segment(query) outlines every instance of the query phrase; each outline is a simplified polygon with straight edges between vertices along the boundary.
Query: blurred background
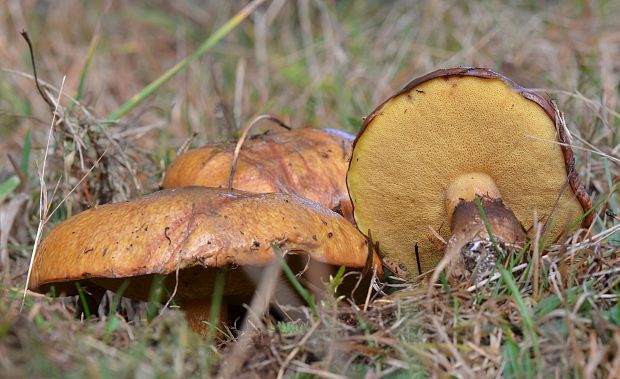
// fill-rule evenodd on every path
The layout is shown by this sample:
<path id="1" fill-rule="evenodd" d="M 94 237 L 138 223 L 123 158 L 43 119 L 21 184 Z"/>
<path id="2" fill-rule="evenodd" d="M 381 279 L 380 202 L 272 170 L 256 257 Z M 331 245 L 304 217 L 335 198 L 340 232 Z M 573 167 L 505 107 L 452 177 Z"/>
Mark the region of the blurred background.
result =
<path id="1" fill-rule="evenodd" d="M 491 67 L 524 85 L 552 89 L 551 95 L 561 103 L 578 102 L 581 95 L 611 110 L 616 110 L 620 46 L 619 1 L 390 1 L 266 0 L 251 16 L 208 53 L 176 77 L 126 120 L 129 127 L 151 125 L 150 137 L 139 142 L 157 149 L 160 157 L 177 148 L 188 137 L 197 132 L 196 144 L 232 138 L 240 126 L 257 113 L 270 112 L 297 126 L 333 127 L 355 133 L 363 116 L 410 79 L 434 69 L 463 65 Z M 26 29 L 33 42 L 40 78 L 59 88 L 65 75 L 64 93 L 75 97 L 90 46 L 95 46 L 80 101 L 102 119 L 186 55 L 237 12 L 246 1 L 98 1 L 6 0 L 0 10 L 0 148 L 4 153 L 19 150 L 27 129 L 32 128 L 34 145 L 40 148 L 50 121 L 50 112 L 36 93 L 32 80 L 23 76 L 32 72 L 28 50 L 19 32 Z M 571 114 L 568 118 L 571 131 L 578 134 L 589 120 L 582 114 Z M 609 124 L 613 115 L 601 108 L 602 122 Z"/>

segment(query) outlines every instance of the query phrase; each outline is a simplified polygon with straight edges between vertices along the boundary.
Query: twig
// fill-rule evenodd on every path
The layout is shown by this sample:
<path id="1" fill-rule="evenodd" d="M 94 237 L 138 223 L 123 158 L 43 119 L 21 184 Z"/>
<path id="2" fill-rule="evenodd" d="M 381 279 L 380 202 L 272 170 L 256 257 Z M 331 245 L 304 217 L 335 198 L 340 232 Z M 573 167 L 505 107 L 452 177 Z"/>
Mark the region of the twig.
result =
<path id="1" fill-rule="evenodd" d="M 236 144 L 233 156 L 233 160 L 231 166 L 227 187 L 229 192 L 232 192 L 233 186 L 233 181 L 241 148 L 246 139 L 249 132 L 260 121 L 265 119 L 269 120 L 286 129 L 291 131 L 291 128 L 282 121 L 276 117 L 268 114 L 263 114 L 254 118 L 251 123 L 244 128 L 240 137 Z"/>
<path id="2" fill-rule="evenodd" d="M 28 46 L 31 59 L 32 69 L 33 67 L 33 73 L 37 90 L 43 99 L 48 105 L 50 107 L 50 111 L 54 112 L 54 115 L 57 110 L 57 104 L 56 107 L 49 97 L 42 89 L 39 84 L 34 55 L 33 47 L 27 32 L 24 30 L 20 33 L 25 40 Z M 63 79 L 63 85 L 64 83 L 64 77 Z M 60 99 L 58 99 L 57 102 L 58 103 Z"/>

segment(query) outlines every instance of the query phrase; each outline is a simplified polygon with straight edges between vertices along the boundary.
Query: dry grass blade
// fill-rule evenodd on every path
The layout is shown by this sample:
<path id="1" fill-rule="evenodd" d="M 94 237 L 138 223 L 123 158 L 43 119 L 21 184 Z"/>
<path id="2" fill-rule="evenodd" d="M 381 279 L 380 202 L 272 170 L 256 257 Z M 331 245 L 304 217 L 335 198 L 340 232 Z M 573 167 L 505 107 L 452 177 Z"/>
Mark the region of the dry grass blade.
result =
<path id="1" fill-rule="evenodd" d="M 315 321 L 310 329 L 299 342 L 291 352 L 287 355 L 285 360 L 281 365 L 278 374 L 277 379 L 281 379 L 284 375 L 287 368 L 289 364 L 294 358 L 298 353 L 302 345 L 304 345 L 309 339 L 316 330 L 320 324 L 320 321 Z"/>
<path id="2" fill-rule="evenodd" d="M 48 213 L 50 209 L 50 205 L 47 193 L 47 187 L 45 181 L 45 174 L 47 159 L 53 134 L 56 117 L 60 101 L 60 95 L 63 90 L 66 77 L 63 77 L 58 97 L 57 97 L 48 133 L 48 137 L 42 164 L 41 170 L 39 173 L 40 189 L 39 222 L 28 269 L 27 276 L 21 303 L 20 312 L 23 308 L 26 297 L 26 291 L 28 287 L 37 249 L 42 237 L 43 230 L 48 219 Z"/>
<path id="3" fill-rule="evenodd" d="M 241 335 L 235 343 L 231 351 L 228 356 L 229 358 L 222 367 L 221 374 L 224 379 L 232 378 L 238 371 L 245 361 L 252 346 L 251 339 L 253 334 L 253 330 L 260 330 L 264 328 L 262 320 L 262 316 L 268 308 L 271 300 L 275 292 L 276 286 L 279 280 L 281 269 L 280 263 L 275 259 L 265 270 L 253 297 L 245 319 L 243 323 Z"/>
<path id="4" fill-rule="evenodd" d="M 471 378 L 475 377 L 474 373 L 467 363 L 465 361 L 446 333 L 445 326 L 441 323 L 435 318 L 433 318 L 433 325 L 435 330 L 448 348 L 453 358 L 457 360 L 458 364 L 460 365 L 459 369 L 463 371 L 466 376 Z"/>
<path id="5" fill-rule="evenodd" d="M 286 129 L 290 130 L 291 128 L 283 122 L 276 117 L 268 114 L 264 114 L 256 117 L 244 128 L 242 132 L 240 137 L 235 146 L 227 187 L 229 192 L 232 192 L 233 186 L 234 175 L 236 170 L 238 160 L 242 145 L 246 140 L 251 129 L 255 126 L 262 120 L 269 120 Z"/>
<path id="6" fill-rule="evenodd" d="M 0 264 L 2 271 L 2 284 L 8 287 L 11 274 L 8 246 L 9 235 L 18 214 L 24 203 L 28 201 L 29 197 L 25 194 L 21 193 L 16 195 L 6 204 L 0 206 Z"/>

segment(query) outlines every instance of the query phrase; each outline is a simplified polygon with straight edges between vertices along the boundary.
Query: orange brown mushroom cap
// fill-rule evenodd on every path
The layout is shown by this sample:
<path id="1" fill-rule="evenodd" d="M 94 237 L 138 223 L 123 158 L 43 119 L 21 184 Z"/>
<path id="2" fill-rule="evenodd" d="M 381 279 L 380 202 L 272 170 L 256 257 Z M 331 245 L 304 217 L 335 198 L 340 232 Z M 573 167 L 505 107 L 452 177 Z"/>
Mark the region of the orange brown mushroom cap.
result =
<path id="1" fill-rule="evenodd" d="M 348 219 L 352 221 L 351 207 L 345 180 L 354 137 L 345 132 L 332 129 L 299 128 L 295 130 L 264 134 L 246 141 L 241 149 L 232 187 L 242 191 L 262 193 L 273 192 L 293 193 L 314 201 L 330 209 L 336 209 Z M 229 143 L 219 143 L 188 151 L 177 158 L 167 170 L 162 186 L 164 188 L 174 188 L 190 186 L 201 186 L 226 188 L 235 146 Z"/>
<path id="2" fill-rule="evenodd" d="M 83 212 L 57 225 L 44 239 L 36 253 L 29 289 L 45 292 L 54 284 L 59 292 L 74 293 L 73 282 L 80 281 L 115 290 L 129 277 L 132 282 L 123 295 L 146 301 L 154 274 L 167 275 L 165 282 L 168 289 L 176 288 L 176 298 L 180 303 L 193 304 L 193 300 L 209 299 L 214 287 L 214 273 L 207 270 L 227 266 L 224 300 L 239 304 L 250 300 L 262 267 L 275 260 L 272 244 L 277 244 L 284 252 L 305 253 L 316 263 L 339 267 L 364 268 L 367 260 L 368 250 L 366 238 L 350 223 L 339 215 L 309 200 L 293 195 L 278 193 L 258 194 L 201 187 L 190 187 L 161 191 L 127 202 L 99 206 Z M 302 262 L 301 270 L 307 262 Z"/>
<path id="3" fill-rule="evenodd" d="M 356 139 L 347 177 L 348 188 L 353 204 L 356 223 L 363 232 L 371 230 L 373 239 L 379 241 L 382 250 L 388 257 L 398 259 L 411 269 L 417 267 L 412 248 L 418 244 L 423 271 L 432 269 L 442 256 L 442 249 L 430 241 L 429 226 L 437 231 L 447 240 L 450 235 L 448 217 L 459 198 L 448 199 L 447 190 L 453 182 L 463 175 L 487 175 L 498 188 L 502 199 L 528 230 L 533 225 L 533 210 L 537 209 L 540 216 L 553 218 L 549 224 L 549 236 L 554 238 L 592 206 L 590 199 L 578 180 L 568 134 L 557 118 L 555 105 L 540 95 L 517 85 L 509 79 L 488 69 L 474 68 L 456 68 L 436 71 L 414 80 L 374 110 L 366 119 Z M 583 221 L 584 226 L 590 225 L 593 216 L 589 214 Z M 554 206 L 560 193 L 559 202 Z"/>

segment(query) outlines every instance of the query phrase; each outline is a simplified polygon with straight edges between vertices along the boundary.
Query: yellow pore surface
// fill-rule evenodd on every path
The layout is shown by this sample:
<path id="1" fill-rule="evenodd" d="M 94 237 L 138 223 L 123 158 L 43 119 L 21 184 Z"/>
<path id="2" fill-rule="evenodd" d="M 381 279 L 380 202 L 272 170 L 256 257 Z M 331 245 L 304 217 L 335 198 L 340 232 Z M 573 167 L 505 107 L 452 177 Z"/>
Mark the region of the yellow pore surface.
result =
<path id="1" fill-rule="evenodd" d="M 512 209 L 527 230 L 533 225 L 534 209 L 540 218 L 549 216 L 555 201 L 566 181 L 567 176 L 564 158 L 557 141 L 554 123 L 539 105 L 525 98 L 501 80 L 455 76 L 429 80 L 385 103 L 356 142 L 347 179 L 358 228 L 366 234 L 370 228 L 374 240 L 380 242 L 381 251 L 391 258 L 399 260 L 406 265 L 411 273 L 417 273 L 414 245 L 418 243 L 422 272 L 432 269 L 443 256 L 442 245 L 432 241 L 429 225 L 446 239 L 450 236 L 445 200 L 447 187 L 457 176 L 467 173 L 481 173 L 489 175 L 497 186 L 505 203 Z M 574 222 L 584 211 L 568 185 L 555 212 L 548 238 L 556 238 L 568 224 Z"/>

